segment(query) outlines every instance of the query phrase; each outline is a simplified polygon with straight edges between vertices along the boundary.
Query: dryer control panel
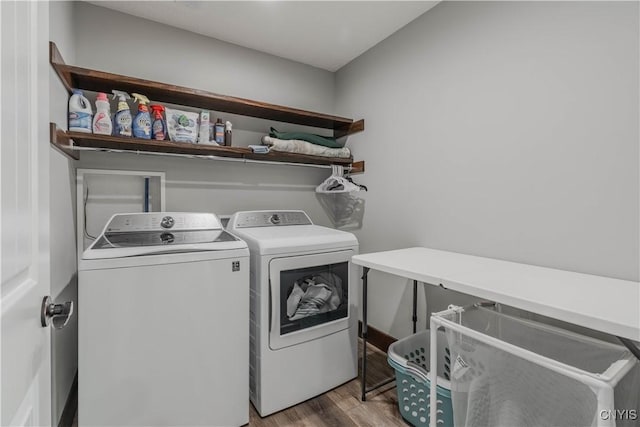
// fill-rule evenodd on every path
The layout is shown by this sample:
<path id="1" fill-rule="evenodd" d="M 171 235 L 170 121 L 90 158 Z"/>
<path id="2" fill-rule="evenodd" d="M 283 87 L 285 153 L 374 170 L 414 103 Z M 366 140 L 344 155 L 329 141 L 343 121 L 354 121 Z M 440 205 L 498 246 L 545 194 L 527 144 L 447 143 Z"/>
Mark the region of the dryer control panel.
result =
<path id="1" fill-rule="evenodd" d="M 304 211 L 249 211 L 247 212 L 238 212 L 232 217 L 229 223 L 230 227 L 237 229 L 241 228 L 278 226 L 301 225 L 312 225 L 313 223 Z"/>

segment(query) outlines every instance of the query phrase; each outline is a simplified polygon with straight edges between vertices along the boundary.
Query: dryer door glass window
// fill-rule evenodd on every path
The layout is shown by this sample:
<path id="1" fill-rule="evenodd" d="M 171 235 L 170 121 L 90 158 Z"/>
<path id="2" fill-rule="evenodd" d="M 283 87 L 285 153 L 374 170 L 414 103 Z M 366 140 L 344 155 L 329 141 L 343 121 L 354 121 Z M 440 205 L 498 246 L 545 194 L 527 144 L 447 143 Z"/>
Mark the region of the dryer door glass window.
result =
<path id="1" fill-rule="evenodd" d="M 339 263 L 280 271 L 280 336 L 348 317 L 349 297 L 349 262 L 340 262 Z"/>

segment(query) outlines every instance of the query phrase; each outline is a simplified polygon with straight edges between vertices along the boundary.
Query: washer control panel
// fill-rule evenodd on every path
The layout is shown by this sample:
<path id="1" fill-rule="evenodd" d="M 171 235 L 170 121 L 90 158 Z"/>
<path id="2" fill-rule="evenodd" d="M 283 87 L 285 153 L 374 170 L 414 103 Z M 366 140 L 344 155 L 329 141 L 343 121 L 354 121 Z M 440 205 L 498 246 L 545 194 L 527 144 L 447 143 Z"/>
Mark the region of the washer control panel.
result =
<path id="1" fill-rule="evenodd" d="M 307 225 L 311 225 L 313 224 L 305 212 L 301 211 L 253 211 L 249 212 L 237 212 L 231 222 L 232 228 L 266 227 L 271 226 Z"/>
<path id="2" fill-rule="evenodd" d="M 151 231 L 165 231 L 169 230 L 174 231 L 203 230 L 222 229 L 221 223 L 215 215 L 210 213 L 189 213 L 156 212 L 152 213 L 117 214 L 112 217 L 106 227 L 105 231 L 110 232 L 128 232 Z"/>

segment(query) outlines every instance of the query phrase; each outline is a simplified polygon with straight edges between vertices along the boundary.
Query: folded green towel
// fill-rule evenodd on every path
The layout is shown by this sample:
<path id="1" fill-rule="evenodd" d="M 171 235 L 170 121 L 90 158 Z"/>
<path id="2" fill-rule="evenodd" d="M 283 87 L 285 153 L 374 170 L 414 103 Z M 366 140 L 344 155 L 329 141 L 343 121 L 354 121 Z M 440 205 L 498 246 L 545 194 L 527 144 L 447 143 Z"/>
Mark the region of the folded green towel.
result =
<path id="1" fill-rule="evenodd" d="M 314 144 L 323 146 L 331 148 L 341 148 L 345 145 L 337 142 L 336 138 L 330 137 L 326 137 L 318 135 L 301 132 L 280 132 L 271 126 L 269 135 L 270 137 L 279 139 L 284 140 L 292 140 L 294 139 L 306 141 Z"/>

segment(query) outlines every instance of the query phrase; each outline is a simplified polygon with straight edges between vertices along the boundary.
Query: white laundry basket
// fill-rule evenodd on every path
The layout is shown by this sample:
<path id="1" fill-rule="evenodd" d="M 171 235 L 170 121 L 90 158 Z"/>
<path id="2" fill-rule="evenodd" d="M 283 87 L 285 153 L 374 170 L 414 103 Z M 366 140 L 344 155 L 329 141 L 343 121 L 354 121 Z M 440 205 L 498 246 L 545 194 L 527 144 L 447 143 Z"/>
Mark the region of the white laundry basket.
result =
<path id="1" fill-rule="evenodd" d="M 480 307 L 465 308 L 453 307 L 444 312 L 434 314 L 433 321 L 445 328 L 451 353 L 451 387 L 455 426 L 527 427 L 546 426 L 640 426 L 638 402 L 638 362 L 626 348 L 539 323 L 514 317 Z"/>

